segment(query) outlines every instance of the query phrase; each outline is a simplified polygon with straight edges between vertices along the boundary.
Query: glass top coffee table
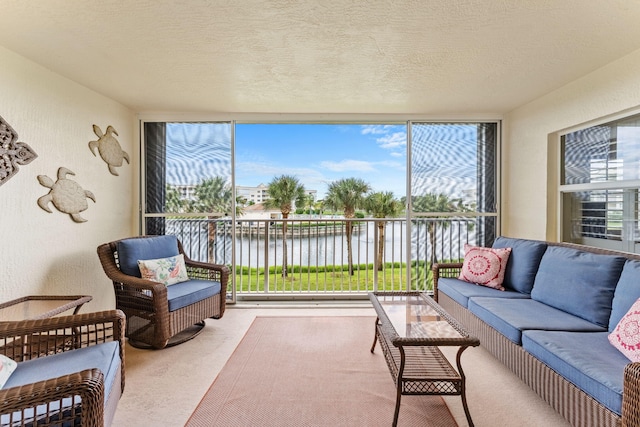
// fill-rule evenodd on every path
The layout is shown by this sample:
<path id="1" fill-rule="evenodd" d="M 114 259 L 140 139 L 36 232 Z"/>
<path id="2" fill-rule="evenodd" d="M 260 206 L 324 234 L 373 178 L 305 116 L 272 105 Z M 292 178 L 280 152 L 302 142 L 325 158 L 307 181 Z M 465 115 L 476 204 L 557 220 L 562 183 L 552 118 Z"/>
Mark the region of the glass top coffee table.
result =
<path id="1" fill-rule="evenodd" d="M 479 339 L 471 335 L 454 319 L 450 316 L 428 295 L 418 292 L 376 292 L 368 294 L 377 315 L 373 345 L 371 349 L 372 354 L 378 341 L 396 386 L 397 392 L 393 426 L 397 425 L 401 399 L 401 395 L 460 395 L 469 426 L 474 426 L 466 403 L 465 386 L 465 378 L 461 363 L 461 354 L 467 347 L 480 345 Z M 437 346 L 459 346 L 456 358 L 457 369 L 453 367 Z"/>

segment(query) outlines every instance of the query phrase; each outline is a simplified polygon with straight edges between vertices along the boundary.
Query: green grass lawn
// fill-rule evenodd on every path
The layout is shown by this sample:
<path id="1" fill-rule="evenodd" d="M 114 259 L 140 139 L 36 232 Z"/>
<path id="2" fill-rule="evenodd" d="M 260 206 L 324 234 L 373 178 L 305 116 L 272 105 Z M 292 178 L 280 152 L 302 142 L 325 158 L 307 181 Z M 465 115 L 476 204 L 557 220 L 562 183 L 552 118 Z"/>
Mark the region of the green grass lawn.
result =
<path id="1" fill-rule="evenodd" d="M 374 266 L 370 264 L 354 265 L 354 274 L 350 276 L 346 265 L 315 267 L 302 267 L 295 265 L 289 266 L 287 277 L 282 277 L 282 267 L 270 267 L 269 272 L 269 283 L 268 292 L 279 293 L 287 292 L 300 293 L 339 292 L 366 292 L 374 290 Z M 406 263 L 389 263 L 384 265 L 383 271 L 378 271 L 378 291 L 406 291 Z M 241 268 L 236 273 L 236 285 L 238 293 L 264 293 L 265 273 L 263 268 L 255 269 Z M 411 274 L 412 279 L 411 290 L 433 290 L 433 281 L 430 268 L 425 268 L 425 264 L 417 265 L 413 262 Z"/>

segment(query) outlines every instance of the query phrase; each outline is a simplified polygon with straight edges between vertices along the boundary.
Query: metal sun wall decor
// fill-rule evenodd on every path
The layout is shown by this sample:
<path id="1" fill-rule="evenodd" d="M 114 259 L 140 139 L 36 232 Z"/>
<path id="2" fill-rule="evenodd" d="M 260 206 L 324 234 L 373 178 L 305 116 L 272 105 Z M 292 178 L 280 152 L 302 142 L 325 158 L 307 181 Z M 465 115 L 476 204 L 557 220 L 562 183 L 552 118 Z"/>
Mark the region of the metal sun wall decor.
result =
<path id="1" fill-rule="evenodd" d="M 42 209 L 52 214 L 52 212 L 48 205 L 51 202 L 57 210 L 65 214 L 69 214 L 73 221 L 78 222 L 86 222 L 87 220 L 80 216 L 79 213 L 86 210 L 88 206 L 87 198 L 91 199 L 95 204 L 96 199 L 92 192 L 85 190 L 76 182 L 67 178 L 67 175 L 75 175 L 75 173 L 64 167 L 59 167 L 57 174 L 57 180 L 54 182 L 49 176 L 39 174 L 37 178 L 41 185 L 50 189 L 49 193 L 39 198 L 37 202 Z"/>
<path id="2" fill-rule="evenodd" d="M 129 156 L 121 147 L 114 135 L 118 136 L 117 132 L 111 125 L 107 126 L 106 131 L 103 135 L 101 128 L 94 124 L 93 129 L 94 133 L 100 138 L 96 141 L 89 141 L 89 147 L 92 153 L 96 156 L 95 149 L 97 148 L 102 159 L 107 163 L 110 173 L 118 177 L 118 174 L 114 167 L 121 167 L 125 159 L 128 165 L 130 162 Z"/>
<path id="3" fill-rule="evenodd" d="M 0 186 L 6 182 L 19 171 L 18 165 L 26 165 L 38 156 L 30 146 L 25 143 L 17 141 L 18 135 L 14 129 L 0 116 Z"/>

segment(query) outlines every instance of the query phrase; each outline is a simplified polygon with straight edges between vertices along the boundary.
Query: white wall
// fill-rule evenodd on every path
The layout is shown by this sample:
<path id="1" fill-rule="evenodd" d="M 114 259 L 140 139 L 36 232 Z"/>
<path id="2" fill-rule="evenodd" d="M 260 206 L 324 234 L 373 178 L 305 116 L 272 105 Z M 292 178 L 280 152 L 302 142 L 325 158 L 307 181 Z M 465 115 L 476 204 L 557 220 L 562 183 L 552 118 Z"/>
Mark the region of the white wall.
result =
<path id="1" fill-rule="evenodd" d="M 505 116 L 502 187 L 503 203 L 503 223 L 502 234 L 507 236 L 548 240 L 558 240 L 557 208 L 558 164 L 556 157 L 557 132 L 583 124 L 602 120 L 627 110 L 631 113 L 640 110 L 640 49 L 590 74 L 511 112 Z"/>
<path id="2" fill-rule="evenodd" d="M 0 46 L 0 114 L 17 132 L 19 141 L 29 144 L 39 156 L 28 165 L 20 166 L 19 172 L 0 187 L 0 237 L 2 241 L 0 268 L 0 302 L 32 294 L 90 294 L 95 299 L 84 307 L 82 311 L 94 311 L 113 308 L 115 304 L 112 287 L 101 268 L 96 252 L 97 244 L 134 234 L 134 179 L 137 175 L 138 156 L 134 149 L 134 114 L 122 105 L 58 75 Z M 38 182 L 37 175 L 47 175 L 55 180 L 57 171 L 62 165 L 76 173 L 72 179 L 95 195 L 96 203 L 89 200 L 89 208 L 81 214 L 88 222 L 77 223 L 50 205 L 53 213 L 47 213 L 37 205 L 37 199 L 50 191 Z M 93 155 L 88 148 L 88 142 L 97 138 L 92 129 L 94 123 L 104 131 L 109 124 L 118 131 L 120 145 L 131 157 L 131 165 L 125 164 L 119 169 L 119 176 L 111 175 L 102 159 Z"/>

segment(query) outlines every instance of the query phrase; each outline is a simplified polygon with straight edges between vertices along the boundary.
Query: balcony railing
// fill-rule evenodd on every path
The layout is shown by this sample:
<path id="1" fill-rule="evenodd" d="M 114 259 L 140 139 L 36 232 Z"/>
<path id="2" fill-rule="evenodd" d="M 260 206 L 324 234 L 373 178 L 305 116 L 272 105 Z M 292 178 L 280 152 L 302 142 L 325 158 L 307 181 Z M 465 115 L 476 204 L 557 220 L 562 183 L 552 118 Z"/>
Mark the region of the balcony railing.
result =
<path id="1" fill-rule="evenodd" d="M 185 251 L 192 259 L 229 265 L 232 270 L 233 288 L 239 298 L 331 298 L 340 299 L 364 297 L 368 292 L 381 290 L 396 291 L 418 290 L 432 292 L 431 261 L 457 261 L 463 258 L 464 243 L 476 243 L 477 218 L 423 218 L 411 220 L 409 238 L 406 219 L 374 219 L 296 218 L 287 220 L 277 219 L 264 220 L 196 219 L 166 219 L 166 234 L 176 234 L 183 244 Z M 352 227 L 351 249 L 347 243 L 348 226 Z"/>

